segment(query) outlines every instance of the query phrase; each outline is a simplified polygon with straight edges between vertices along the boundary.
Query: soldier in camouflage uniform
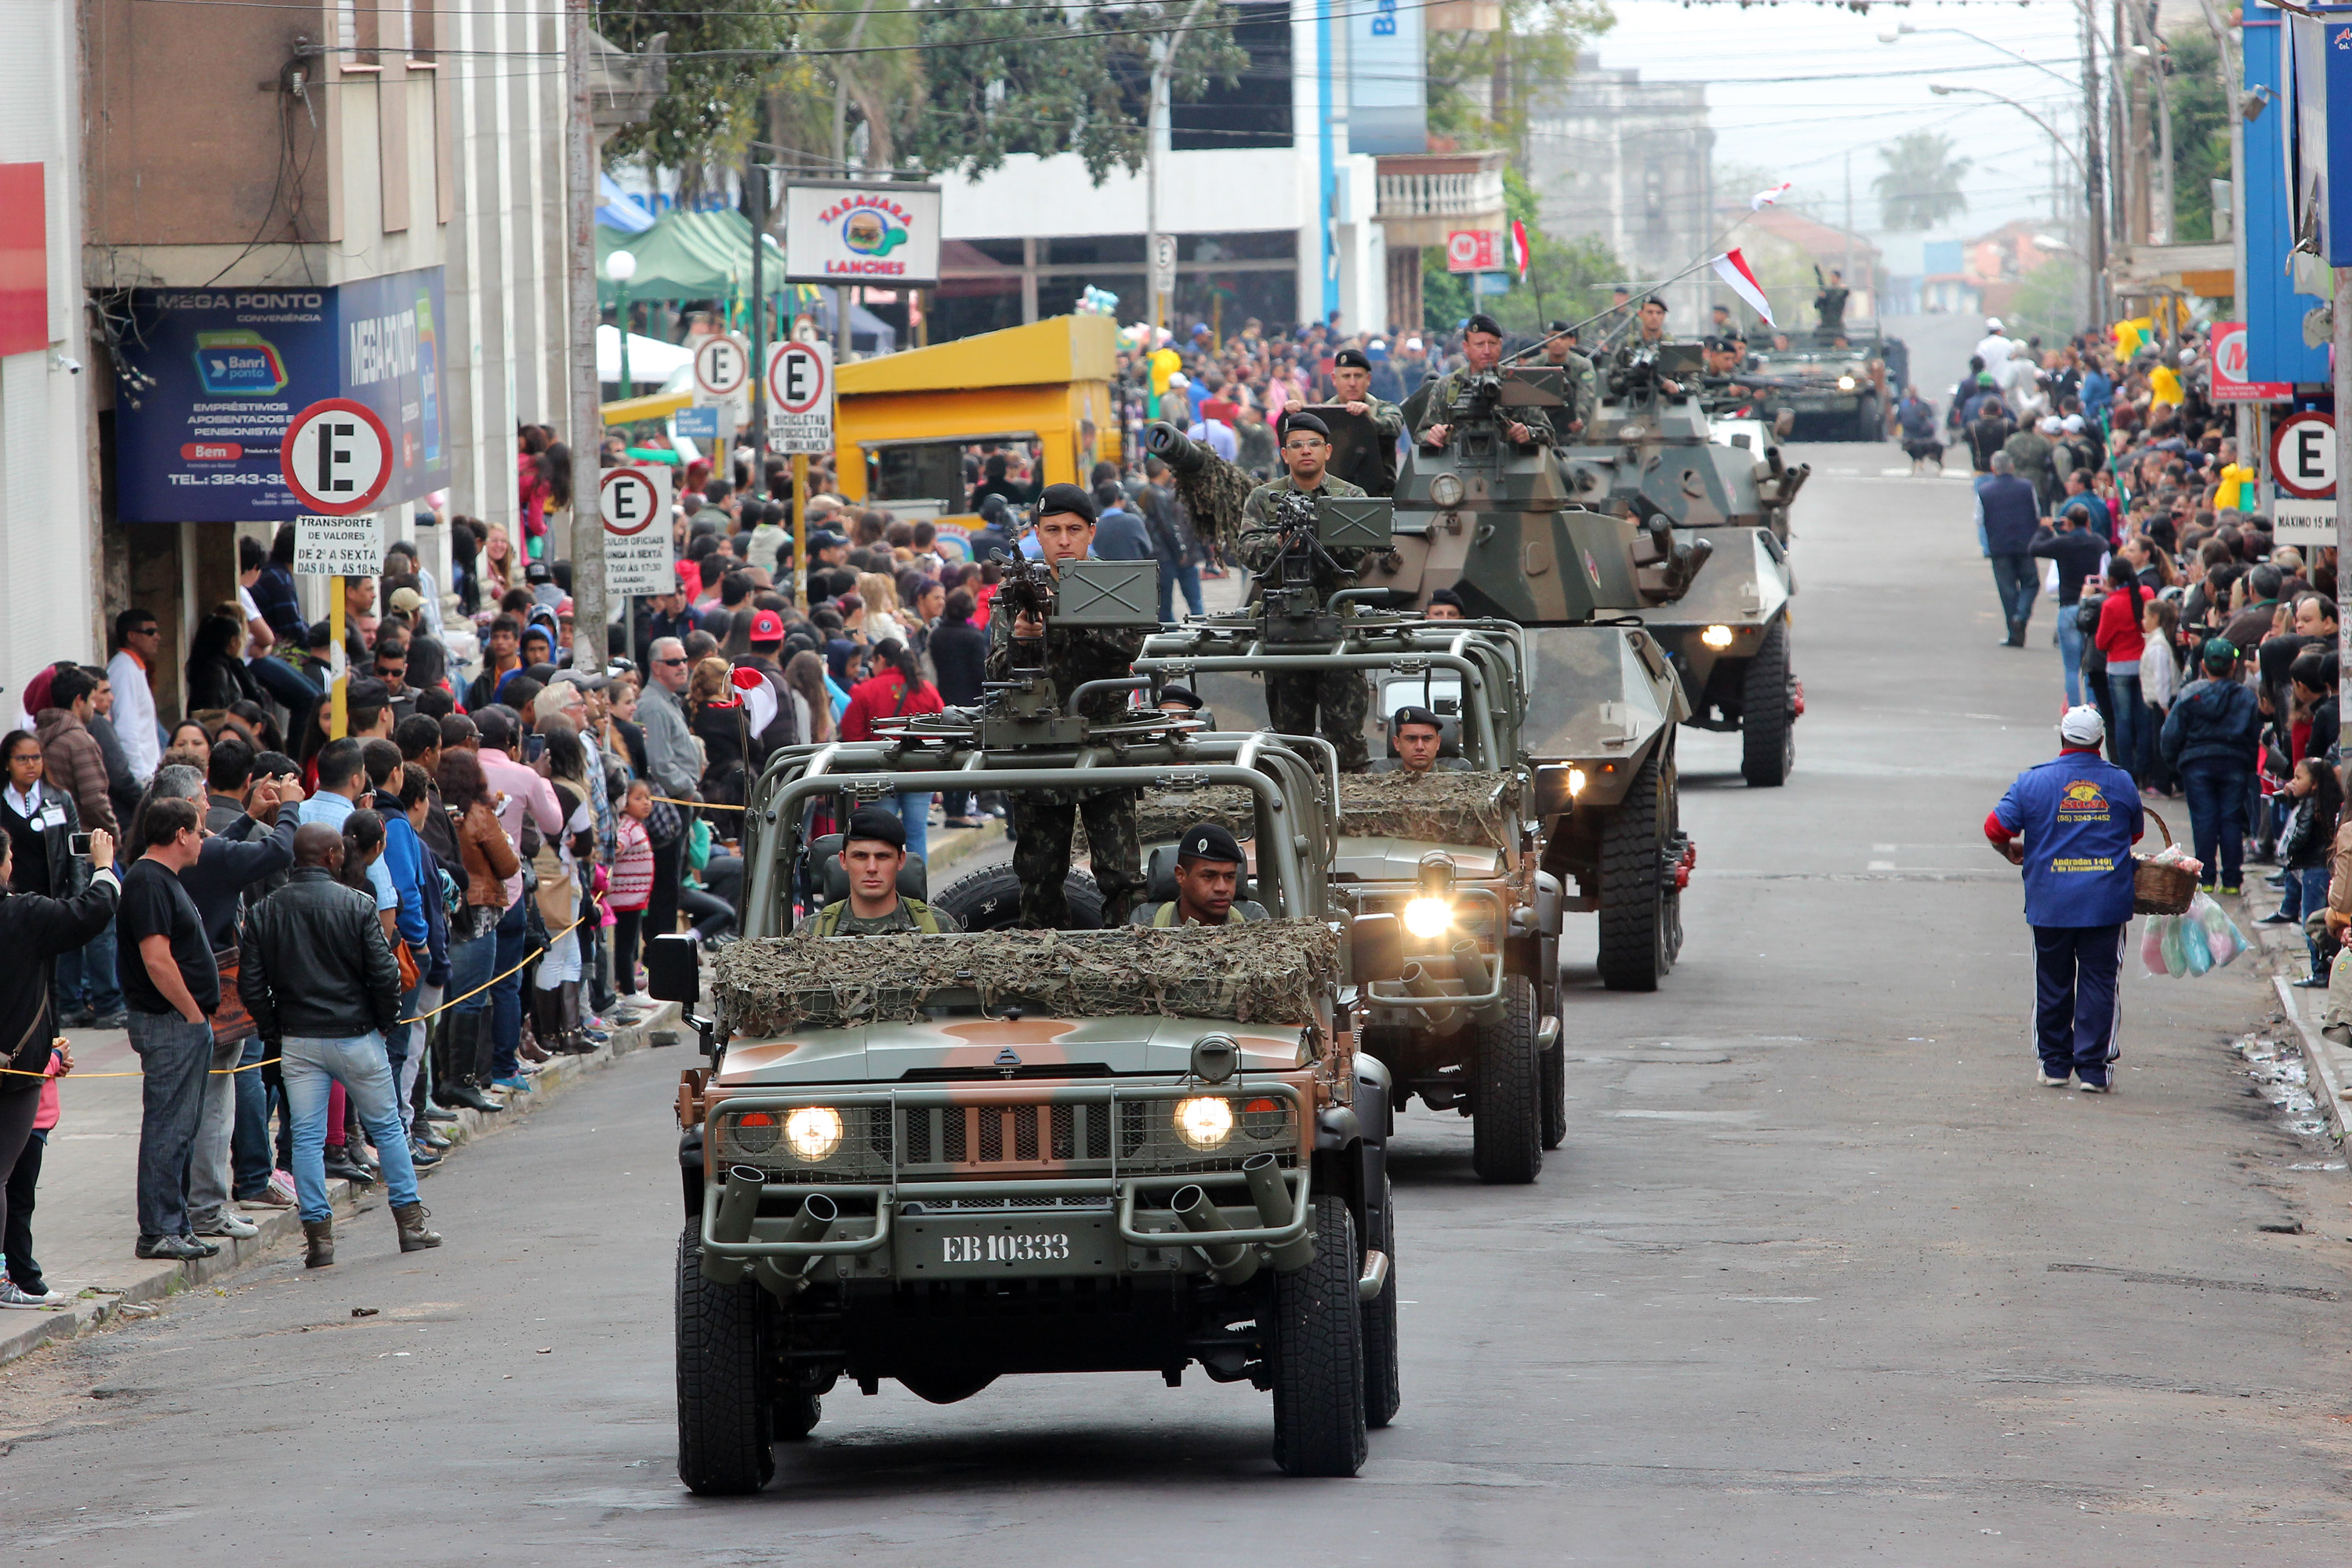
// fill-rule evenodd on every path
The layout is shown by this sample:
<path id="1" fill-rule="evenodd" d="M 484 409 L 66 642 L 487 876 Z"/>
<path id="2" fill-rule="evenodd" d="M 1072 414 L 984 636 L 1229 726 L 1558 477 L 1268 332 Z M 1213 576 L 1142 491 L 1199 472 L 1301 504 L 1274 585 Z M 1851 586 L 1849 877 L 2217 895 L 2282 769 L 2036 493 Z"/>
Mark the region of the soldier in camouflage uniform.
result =
<path id="1" fill-rule="evenodd" d="M 1262 575 L 1276 567 L 1281 553 L 1281 529 L 1272 505 L 1277 495 L 1362 497 L 1364 489 L 1325 472 L 1331 449 L 1323 420 L 1303 412 L 1286 418 L 1283 458 L 1288 471 L 1283 479 L 1255 488 L 1244 503 L 1236 555 L 1253 573 Z M 1320 735 L 1335 746 L 1342 771 L 1361 773 L 1369 761 L 1363 730 L 1370 703 L 1368 685 L 1360 671 L 1331 670 L 1311 675 L 1267 675 L 1268 710 L 1274 729 L 1284 734 Z M 1345 548 L 1330 552 L 1335 567 L 1318 563 L 1314 587 L 1323 598 L 1354 583 L 1365 552 Z"/>
<path id="2" fill-rule="evenodd" d="M 1015 835 L 1013 866 L 1022 886 L 1022 923 L 1038 929 L 1064 929 L 1070 923 L 1066 890 L 1074 826 L 1084 821 L 1093 877 L 1103 898 L 1105 927 L 1121 925 L 1144 882 L 1133 789 L 1015 791 L 1006 796 Z M 1065 710 L 1074 690 L 1089 680 L 1126 678 L 1141 648 L 1141 633 L 1093 627 L 1049 628 L 1027 614 L 1015 617 L 1003 595 L 998 595 L 985 675 L 992 680 L 1009 679 L 1014 668 L 1037 667 L 1036 643 L 1043 641 L 1042 663 Z M 1062 561 L 1086 559 L 1095 533 L 1096 510 L 1091 497 L 1077 485 L 1048 485 L 1039 499 L 1035 532 L 1045 563 L 1057 568 Z M 1115 724 L 1126 705 L 1127 692 L 1092 693 L 1079 711 L 1091 721 Z"/>
<path id="3" fill-rule="evenodd" d="M 1564 437 L 1581 431 L 1598 405 L 1597 376 L 1591 360 L 1580 352 L 1578 333 L 1570 322 L 1553 321 L 1548 330 L 1550 335 L 1542 346 L 1545 364 L 1564 370 L 1569 402 L 1559 435 Z"/>
<path id="4" fill-rule="evenodd" d="M 1357 471 L 1338 476 L 1360 486 L 1367 494 L 1388 496 L 1392 493 L 1395 477 L 1394 448 L 1404 429 L 1404 417 L 1400 406 L 1371 395 L 1370 359 L 1361 349 L 1347 348 L 1335 354 L 1332 375 L 1336 389 L 1335 401 L 1349 414 L 1368 421 L 1376 437 L 1384 448 L 1384 462 L 1370 454 L 1358 454 L 1363 467 Z"/>
<path id="5" fill-rule="evenodd" d="M 1433 449 L 1443 449 L 1450 440 L 1467 384 L 1475 377 L 1494 371 L 1500 360 L 1503 336 L 1499 324 L 1491 317 L 1484 314 L 1472 317 L 1464 337 L 1465 367 L 1450 372 L 1433 389 L 1415 440 Z M 1508 439 L 1523 447 L 1552 443 L 1555 437 L 1549 420 L 1542 409 L 1522 407 L 1504 416 L 1503 430 Z"/>
<path id="6" fill-rule="evenodd" d="M 849 818 L 841 856 L 850 884 L 849 897 L 825 904 L 814 921 L 815 935 L 830 938 L 908 932 L 940 934 L 962 929 L 953 916 L 897 892 L 898 877 L 907 859 L 905 828 L 895 811 L 869 805 L 858 808 Z"/>

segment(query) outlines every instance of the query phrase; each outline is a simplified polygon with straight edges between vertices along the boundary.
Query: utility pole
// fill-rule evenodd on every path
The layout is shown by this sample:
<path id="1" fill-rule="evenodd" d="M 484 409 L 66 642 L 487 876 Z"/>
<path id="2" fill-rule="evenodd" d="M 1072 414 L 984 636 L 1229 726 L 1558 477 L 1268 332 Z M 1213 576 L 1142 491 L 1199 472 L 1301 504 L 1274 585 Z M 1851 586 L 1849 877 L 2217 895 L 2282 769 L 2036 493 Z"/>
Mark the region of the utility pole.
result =
<path id="1" fill-rule="evenodd" d="M 1158 53 L 1149 81 L 1147 106 L 1147 226 L 1145 254 L 1149 303 L 1147 315 L 1152 333 L 1145 353 L 1154 352 L 1172 294 L 1173 268 L 1169 269 L 1169 287 L 1164 292 L 1160 287 L 1159 203 L 1161 150 L 1171 115 L 1170 80 L 1176 54 L 1207 0 L 1192 0 L 1176 29 Z"/>
<path id="2" fill-rule="evenodd" d="M 2086 0 L 2080 9 L 2085 153 L 2084 164 L 2088 313 L 2091 323 L 2103 325 L 2108 319 L 2106 279 L 2106 212 L 2103 186 L 2104 180 L 2095 17 Z"/>
<path id="3" fill-rule="evenodd" d="M 564 53 L 569 105 L 565 148 L 569 240 L 567 268 L 572 447 L 572 594 L 574 603 L 573 668 L 601 675 L 606 663 L 607 634 L 604 531 L 600 499 L 601 398 L 595 344 L 599 315 L 594 259 L 597 154 L 589 63 L 592 16 L 589 0 L 566 0 Z"/>

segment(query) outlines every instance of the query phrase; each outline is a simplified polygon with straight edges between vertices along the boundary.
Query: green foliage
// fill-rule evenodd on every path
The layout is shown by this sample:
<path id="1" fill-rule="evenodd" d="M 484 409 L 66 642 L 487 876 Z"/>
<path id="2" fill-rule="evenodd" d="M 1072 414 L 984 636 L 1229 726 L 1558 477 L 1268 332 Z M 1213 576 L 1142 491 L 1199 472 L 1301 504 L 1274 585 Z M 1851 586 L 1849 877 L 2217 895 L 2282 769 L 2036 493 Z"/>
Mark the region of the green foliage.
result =
<path id="1" fill-rule="evenodd" d="M 1549 84 L 1564 82 L 1574 75 L 1576 56 L 1583 44 L 1612 27 L 1615 19 L 1605 0 L 1500 0 L 1501 26 L 1491 33 L 1431 32 L 1426 47 L 1429 134 L 1466 149 L 1507 146 L 1525 157 L 1528 100 Z M 1472 88 L 1482 82 L 1487 90 L 1487 103 L 1482 107 Z"/>
<path id="2" fill-rule="evenodd" d="M 909 122 L 901 144 L 922 167 L 974 175 L 994 169 L 1013 153 L 1077 153 L 1097 185 L 1117 167 L 1140 169 L 1146 153 L 1145 117 L 1154 37 L 1174 32 L 1186 6 L 1156 1 L 1115 12 L 1083 7 L 1057 14 L 1017 0 L 1010 4 L 961 5 L 923 12 L 919 26 L 926 80 L 921 97 L 901 107 Z M 1171 77 L 1171 93 L 1178 101 L 1198 99 L 1213 82 L 1231 87 L 1248 58 L 1231 37 L 1232 12 L 1219 5 L 1207 9 L 1184 38 Z M 1087 37 L 1116 30 L 1127 36 Z"/>
<path id="3" fill-rule="evenodd" d="M 1895 231 L 1925 230 L 1966 211 L 1968 204 L 1959 184 L 1972 165 L 1972 159 L 1953 156 L 1957 143 L 1939 132 L 1921 131 L 1906 133 L 1877 152 L 1885 170 L 1872 181 L 1872 188 L 1880 200 L 1883 226 Z"/>
<path id="4" fill-rule="evenodd" d="M 1423 249 L 1423 325 L 1430 330 L 1452 331 L 1474 310 L 1470 274 L 1454 274 L 1447 269 L 1444 249 L 1437 246 Z"/>
<path id="5" fill-rule="evenodd" d="M 700 0 L 698 9 L 681 10 L 675 0 L 599 0 L 595 23 L 598 32 L 620 49 L 639 53 L 653 35 L 667 33 L 668 86 L 646 123 L 622 129 L 606 142 L 607 156 L 617 160 L 641 154 L 655 165 L 684 169 L 737 159 L 754 134 L 760 96 L 784 64 L 781 53 L 793 40 L 798 6 L 790 0 Z M 751 51 L 751 58 L 692 58 L 709 51 Z M 761 51 L 779 51 L 773 58 L 756 58 Z"/>
<path id="6" fill-rule="evenodd" d="M 2184 242 L 2213 238 L 2210 181 L 2231 179 L 2228 110 L 2218 72 L 2216 48 L 2210 34 L 2200 26 L 2167 39 L 2172 69 L 2165 83 L 2174 128 L 2174 239 Z M 2153 160 L 2157 150 L 2153 142 L 2147 155 Z"/>
<path id="7" fill-rule="evenodd" d="M 2021 279 L 2001 318 L 2010 335 L 2027 338 L 2039 336 L 2044 343 L 2058 343 L 2082 329 L 2083 274 L 2078 262 L 2063 258 L 2048 260 Z"/>

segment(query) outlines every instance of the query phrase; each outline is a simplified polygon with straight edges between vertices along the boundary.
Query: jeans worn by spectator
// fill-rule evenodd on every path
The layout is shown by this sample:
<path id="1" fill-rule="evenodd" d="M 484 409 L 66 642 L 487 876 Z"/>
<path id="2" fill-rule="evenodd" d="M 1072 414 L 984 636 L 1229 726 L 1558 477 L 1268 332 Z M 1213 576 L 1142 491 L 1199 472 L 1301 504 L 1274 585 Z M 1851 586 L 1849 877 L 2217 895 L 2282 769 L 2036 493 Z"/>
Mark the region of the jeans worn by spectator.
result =
<path id="1" fill-rule="evenodd" d="M 217 1223 L 226 1211 L 232 1195 L 231 1155 L 236 1112 L 236 1068 L 244 1057 L 246 1042 L 241 1040 L 222 1044 L 215 1041 L 203 1087 L 203 1107 L 190 1163 L 187 1189 L 188 1220 L 200 1235 Z"/>
<path id="2" fill-rule="evenodd" d="M 236 1085 L 235 1119 L 231 1147 L 233 1196 L 240 1201 L 261 1197 L 275 1169 L 269 1130 L 269 1115 L 272 1089 L 259 1066 L 266 1055 L 265 1044 L 257 1036 L 244 1042 L 237 1065 L 244 1068 L 230 1080 Z"/>
<path id="3" fill-rule="evenodd" d="M 2189 806 L 2195 857 L 2202 867 L 2201 879 L 2208 889 L 2215 886 L 2217 869 L 2221 887 L 2240 887 L 2252 767 L 2212 760 L 2189 761 L 2179 771 Z"/>
<path id="4" fill-rule="evenodd" d="M 2066 700 L 2069 707 L 2084 703 L 2081 658 L 2085 637 L 2075 619 L 2074 606 L 2065 605 L 2060 608 L 2056 624 L 2056 643 L 2060 653 Z"/>
<path id="5" fill-rule="evenodd" d="M 2127 674 L 2111 667 L 2106 677 L 2113 723 L 2108 734 L 2109 760 L 2132 773 L 2136 783 L 2144 780 L 2143 752 L 2147 743 L 2147 709 L 2140 697 L 2140 685 L 2136 664 Z"/>
<path id="6" fill-rule="evenodd" d="M 405 1120 L 394 1097 L 392 1075 L 381 1035 L 372 1032 L 363 1036 L 335 1039 L 289 1037 L 283 1039 L 281 1069 L 294 1124 L 292 1165 L 300 1217 L 308 1223 L 329 1219 L 332 1213 L 325 1184 L 323 1152 L 331 1083 L 341 1082 L 381 1159 L 388 1200 L 396 1208 L 419 1201 Z"/>
<path id="7" fill-rule="evenodd" d="M 895 808 L 905 828 L 907 854 L 919 858 L 927 858 L 929 816 L 933 796 L 931 792 L 903 792 L 895 797 Z"/>
<path id="8" fill-rule="evenodd" d="M 2024 553 L 1993 553 L 1990 559 L 2007 627 L 2007 638 L 2012 645 L 2022 646 L 2024 635 L 2041 584 L 2034 557 Z"/>
<path id="9" fill-rule="evenodd" d="M 30 1131 L 5 1181 L 5 1223 L 0 1223 L 0 1257 L 5 1257 L 5 1276 L 21 1289 L 38 1295 L 43 1289 L 43 1274 L 32 1251 L 32 1218 L 47 1135 L 47 1131 Z M 6 1117 L 9 1108 L 0 1104 L 0 1120 Z M 5 1130 L 0 1130 L 0 1145 L 5 1145 Z M 38 1101 L 38 1093 L 26 1097 Z"/>
<path id="10" fill-rule="evenodd" d="M 529 889 L 508 909 L 496 929 L 494 959 L 489 973 L 501 976 L 489 991 L 495 1048 L 491 1076 L 502 1079 L 517 1073 L 521 1025 L 521 991 L 526 977 L 520 969 L 525 955 L 530 897 Z"/>
<path id="11" fill-rule="evenodd" d="M 450 1035 L 446 1058 L 455 1077 L 470 1082 L 485 1070 L 477 1060 L 485 1016 L 490 1014 L 492 998 L 484 986 L 497 969 L 498 939 L 494 931 L 471 940 L 452 942 L 447 952 L 451 973 L 449 994 L 457 998 L 446 1015 Z"/>
<path id="12" fill-rule="evenodd" d="M 2278 913 L 2298 921 L 2325 908 L 2331 870 L 2326 866 L 2301 868 L 2287 868 L 2284 871 L 2284 886 Z"/>
<path id="13" fill-rule="evenodd" d="M 1158 615 L 1162 623 L 1174 622 L 1173 605 L 1176 591 L 1181 587 L 1191 614 L 1195 616 L 1204 614 L 1200 567 L 1190 561 L 1175 565 L 1163 560 L 1160 563 L 1158 577 Z"/>
<path id="14" fill-rule="evenodd" d="M 102 1017 L 123 1010 L 125 1003 L 118 976 L 116 929 L 111 920 L 103 931 L 79 950 L 60 955 L 56 962 L 58 1004 L 61 1011 L 86 1009 Z"/>
<path id="15" fill-rule="evenodd" d="M 131 1012 L 128 1022 L 129 1039 L 142 1069 L 142 1112 L 137 1182 L 138 1224 L 142 1239 L 191 1235 L 186 1190 L 192 1156 L 204 1108 L 205 1079 L 214 1056 L 213 1029 L 209 1018 L 191 1023 L 175 1014 Z"/>

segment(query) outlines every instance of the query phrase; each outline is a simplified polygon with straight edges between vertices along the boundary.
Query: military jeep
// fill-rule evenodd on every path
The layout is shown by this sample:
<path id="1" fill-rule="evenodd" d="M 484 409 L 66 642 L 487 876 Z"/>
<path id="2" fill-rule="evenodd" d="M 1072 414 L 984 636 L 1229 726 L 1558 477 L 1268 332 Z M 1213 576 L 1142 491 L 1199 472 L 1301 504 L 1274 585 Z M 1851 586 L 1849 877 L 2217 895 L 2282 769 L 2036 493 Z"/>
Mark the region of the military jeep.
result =
<path id="1" fill-rule="evenodd" d="M 706 1000 L 685 942 L 657 940 L 656 994 L 688 996 L 709 1062 L 683 1075 L 678 1100 L 684 1205 L 677 1287 L 679 1476 L 698 1494 L 752 1492 L 772 1478 L 772 1443 L 807 1436 L 839 1380 L 874 1394 L 887 1377 L 935 1404 L 967 1399 L 1008 1373 L 1155 1372 L 1174 1386 L 1188 1368 L 1272 1394 L 1275 1459 L 1290 1475 L 1353 1475 L 1399 1403 L 1393 1234 L 1385 1155 L 1391 1084 L 1380 1058 L 1363 1050 L 1352 988 L 1403 970 L 1394 917 L 1350 918 L 1330 887 L 1335 831 L 1311 758 L 1270 735 L 1215 735 L 1153 712 L 1097 725 L 1049 710 L 1003 710 L 953 712 L 888 723 L 872 742 L 796 748 L 772 756 L 749 799 L 742 940 L 720 953 Z M 1265 921 L 1214 927 L 815 937 L 809 918 L 836 873 L 811 818 L 915 789 L 1065 790 L 1084 786 L 1234 792 L 1247 801 Z M 922 869 L 911 860 L 901 887 L 921 890 Z"/>

